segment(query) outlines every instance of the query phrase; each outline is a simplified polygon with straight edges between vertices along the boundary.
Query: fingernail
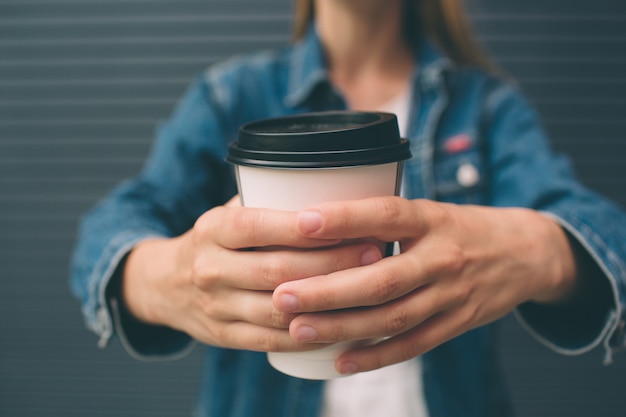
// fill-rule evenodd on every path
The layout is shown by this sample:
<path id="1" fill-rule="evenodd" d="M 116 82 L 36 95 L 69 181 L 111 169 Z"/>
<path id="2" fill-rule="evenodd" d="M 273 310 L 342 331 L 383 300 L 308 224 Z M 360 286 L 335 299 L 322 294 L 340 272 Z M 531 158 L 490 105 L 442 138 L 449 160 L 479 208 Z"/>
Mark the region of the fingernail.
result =
<path id="1" fill-rule="evenodd" d="M 382 258 L 381 255 L 380 251 L 376 248 L 370 248 L 361 254 L 360 263 L 363 266 L 369 265 L 374 263 L 378 261 Z"/>
<path id="2" fill-rule="evenodd" d="M 313 211 L 304 211 L 298 213 L 298 217 L 297 217 L 300 230 L 305 233 L 312 233 L 320 229 L 322 225 L 322 218 L 320 213 Z"/>
<path id="3" fill-rule="evenodd" d="M 300 306 L 298 298 L 296 296 L 289 294 L 283 294 L 278 297 L 277 302 L 276 308 L 283 312 L 290 312 L 297 311 Z"/>
<path id="4" fill-rule="evenodd" d="M 301 342 L 308 342 L 316 340 L 318 338 L 318 334 L 315 329 L 311 327 L 306 325 L 302 325 L 297 328 L 294 333 L 294 337 L 296 341 Z"/>
<path id="5" fill-rule="evenodd" d="M 339 372 L 342 374 L 353 374 L 357 372 L 358 368 L 357 364 L 353 362 L 346 362 L 341 364 L 339 368 Z"/>

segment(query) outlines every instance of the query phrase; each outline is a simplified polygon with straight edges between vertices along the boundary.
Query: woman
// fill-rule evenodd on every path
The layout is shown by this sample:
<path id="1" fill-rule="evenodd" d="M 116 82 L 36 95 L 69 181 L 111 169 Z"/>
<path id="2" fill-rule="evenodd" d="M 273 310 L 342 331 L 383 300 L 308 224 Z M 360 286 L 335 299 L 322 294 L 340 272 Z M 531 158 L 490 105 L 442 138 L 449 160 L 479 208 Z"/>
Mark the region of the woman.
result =
<path id="1" fill-rule="evenodd" d="M 171 120 L 161 130 L 144 171 L 135 179 L 120 186 L 84 219 L 75 257 L 73 283 L 90 327 L 106 341 L 116 333 L 131 353 L 142 358 L 180 355 L 190 348 L 192 339 L 207 345 L 207 359 L 197 416 L 350 416 L 354 415 L 435 416 L 505 416 L 511 414 L 497 365 L 490 323 L 514 309 L 530 331 L 557 351 L 577 354 L 605 342 L 608 357 L 625 342 L 615 329 L 624 324 L 622 300 L 626 299 L 626 216 L 611 204 L 575 182 L 567 163 L 551 154 L 533 112 L 513 86 L 489 74 L 490 66 L 473 41 L 458 1 L 315 0 L 298 2 L 299 41 L 285 50 L 237 58 L 208 70 L 191 86 Z M 227 202 L 237 192 L 231 167 L 223 162 L 228 143 L 236 137 L 237 127 L 250 120 L 301 112 L 347 108 L 396 112 L 404 135 L 410 139 L 414 157 L 405 167 L 404 196 L 325 204 L 297 213 L 242 208 Z M 262 352 L 303 350 L 320 343 L 385 336 L 384 343 L 343 353 L 335 365 L 341 373 L 356 375 L 326 383 L 289 378 L 270 369 Z M 370 238 L 399 242 L 403 253 L 383 260 L 377 247 L 364 243 L 335 247 L 337 239 Z M 255 247 L 275 248 L 267 251 L 248 251 Z"/>

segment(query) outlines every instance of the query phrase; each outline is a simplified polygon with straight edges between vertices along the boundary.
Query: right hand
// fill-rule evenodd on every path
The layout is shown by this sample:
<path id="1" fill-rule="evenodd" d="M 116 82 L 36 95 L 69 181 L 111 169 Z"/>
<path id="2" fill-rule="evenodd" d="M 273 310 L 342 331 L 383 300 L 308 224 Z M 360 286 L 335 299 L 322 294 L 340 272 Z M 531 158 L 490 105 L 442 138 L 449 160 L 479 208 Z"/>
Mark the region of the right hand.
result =
<path id="1" fill-rule="evenodd" d="M 299 231 L 295 212 L 237 207 L 232 203 L 209 210 L 199 218 L 193 228 L 179 237 L 168 239 L 148 239 L 137 245 L 130 254 L 125 266 L 122 290 L 124 302 L 131 313 L 140 320 L 152 324 L 164 325 L 185 332 L 202 343 L 222 347 L 260 351 L 288 351 L 309 350 L 315 347 L 294 341 L 288 333 L 289 324 L 296 315 L 277 311 L 272 302 L 272 291 L 282 283 L 370 264 L 380 259 L 380 251 L 371 243 L 338 244 L 338 240 L 307 238 Z"/>

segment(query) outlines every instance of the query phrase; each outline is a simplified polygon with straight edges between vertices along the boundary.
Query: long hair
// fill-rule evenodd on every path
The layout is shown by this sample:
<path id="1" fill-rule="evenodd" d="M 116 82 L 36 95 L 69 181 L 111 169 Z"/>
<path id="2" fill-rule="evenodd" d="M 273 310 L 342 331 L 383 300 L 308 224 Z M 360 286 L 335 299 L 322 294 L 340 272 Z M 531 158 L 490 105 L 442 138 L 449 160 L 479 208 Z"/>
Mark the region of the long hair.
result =
<path id="1" fill-rule="evenodd" d="M 404 17 L 403 28 L 407 41 L 412 44 L 421 35 L 426 36 L 434 41 L 453 62 L 460 66 L 476 66 L 491 71 L 498 71 L 495 66 L 478 42 L 462 4 L 461 0 L 404 0 Z M 293 37 L 296 41 L 304 37 L 314 17 L 314 0 L 295 0 L 295 16 Z"/>

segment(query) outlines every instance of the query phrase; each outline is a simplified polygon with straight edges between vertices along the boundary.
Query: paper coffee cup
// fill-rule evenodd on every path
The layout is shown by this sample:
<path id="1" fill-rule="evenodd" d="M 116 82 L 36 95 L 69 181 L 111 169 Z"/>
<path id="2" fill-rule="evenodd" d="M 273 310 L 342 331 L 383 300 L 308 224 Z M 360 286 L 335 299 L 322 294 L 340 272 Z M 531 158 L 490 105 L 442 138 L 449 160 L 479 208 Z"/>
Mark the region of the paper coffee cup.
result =
<path id="1" fill-rule="evenodd" d="M 227 160 L 235 165 L 240 198 L 243 206 L 297 211 L 323 202 L 343 200 L 352 200 L 378 196 L 398 195 L 400 186 L 403 161 L 411 157 L 408 140 L 400 138 L 396 116 L 388 113 L 339 111 L 311 113 L 256 121 L 242 126 L 239 131 L 238 141 L 229 146 Z M 292 353 L 268 353 L 268 360 L 274 368 L 288 375 L 309 379 L 330 379 L 342 376 L 335 371 L 335 359 L 344 351 L 354 346 L 373 343 L 372 339 L 354 342 L 338 343 L 318 350 Z"/>

